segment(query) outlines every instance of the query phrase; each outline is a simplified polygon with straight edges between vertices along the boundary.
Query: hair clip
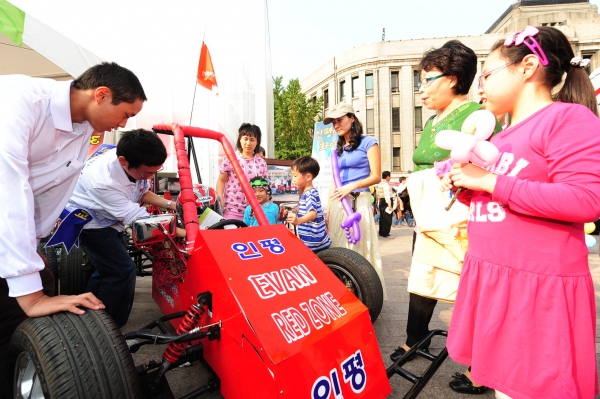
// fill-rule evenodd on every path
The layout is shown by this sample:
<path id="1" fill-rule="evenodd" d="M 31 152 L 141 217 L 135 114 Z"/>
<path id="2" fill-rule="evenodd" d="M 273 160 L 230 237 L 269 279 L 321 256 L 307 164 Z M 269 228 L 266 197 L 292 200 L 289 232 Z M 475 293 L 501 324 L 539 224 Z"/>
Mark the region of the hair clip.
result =
<path id="1" fill-rule="evenodd" d="M 576 56 L 571 59 L 570 63 L 572 66 L 579 67 L 583 69 L 587 68 L 590 64 L 590 59 L 583 59 L 582 57 Z"/>
<path id="2" fill-rule="evenodd" d="M 518 46 L 525 44 L 532 52 L 535 55 L 539 58 L 540 62 L 543 66 L 548 66 L 548 60 L 542 48 L 539 44 L 534 37 L 539 33 L 538 29 L 532 26 L 527 26 L 524 30 L 516 33 L 512 36 L 507 37 L 504 43 L 505 46 L 509 47 L 513 45 Z"/>

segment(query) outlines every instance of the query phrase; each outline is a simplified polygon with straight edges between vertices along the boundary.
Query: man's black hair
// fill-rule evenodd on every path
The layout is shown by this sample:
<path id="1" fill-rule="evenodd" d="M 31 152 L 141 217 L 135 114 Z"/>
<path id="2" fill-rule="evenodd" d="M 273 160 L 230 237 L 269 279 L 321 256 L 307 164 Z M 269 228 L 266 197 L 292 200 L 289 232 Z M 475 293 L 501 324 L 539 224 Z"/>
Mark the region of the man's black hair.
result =
<path id="1" fill-rule="evenodd" d="M 142 165 L 153 167 L 163 165 L 167 157 L 167 152 L 165 146 L 155 132 L 142 129 L 128 131 L 123 133 L 118 143 L 116 152 L 117 156 L 122 156 L 129 162 L 129 169 L 140 167 Z"/>
<path id="2" fill-rule="evenodd" d="M 292 163 L 291 168 L 293 170 L 297 170 L 301 174 L 309 173 L 312 175 L 313 179 L 317 177 L 320 171 L 320 167 L 318 162 L 313 158 L 309 156 L 304 156 L 297 159 Z"/>
<path id="3" fill-rule="evenodd" d="M 133 103 L 137 100 L 147 101 L 147 99 L 142 86 L 139 80 L 133 72 L 113 62 L 105 62 L 91 67 L 74 81 L 73 86 L 75 89 L 82 90 L 94 89 L 103 86 L 109 88 L 112 94 L 112 104 L 117 105 L 122 102 Z"/>
<path id="4" fill-rule="evenodd" d="M 382 180 L 386 179 L 386 178 L 391 176 L 391 175 L 390 171 L 386 171 L 382 172 Z"/>

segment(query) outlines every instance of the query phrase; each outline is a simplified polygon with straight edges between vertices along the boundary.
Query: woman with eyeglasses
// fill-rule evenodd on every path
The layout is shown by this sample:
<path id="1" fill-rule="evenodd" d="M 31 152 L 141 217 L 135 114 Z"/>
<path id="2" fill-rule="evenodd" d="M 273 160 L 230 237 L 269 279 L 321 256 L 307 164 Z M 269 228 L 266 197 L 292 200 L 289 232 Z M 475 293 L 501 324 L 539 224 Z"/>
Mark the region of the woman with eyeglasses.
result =
<path id="1" fill-rule="evenodd" d="M 413 155 L 414 169 L 408 181 L 408 187 L 415 221 L 419 227 L 419 209 L 422 215 L 432 211 L 431 206 L 435 201 L 411 191 L 422 174 L 417 173 L 434 168 L 434 162 L 449 160 L 450 151 L 439 148 L 435 143 L 436 133 L 443 130 L 460 130 L 465 119 L 472 113 L 481 109 L 481 105 L 468 99 L 468 94 L 477 70 L 477 56 L 472 50 L 457 40 L 452 40 L 445 43 L 441 48 L 428 51 L 419 64 L 419 72 L 422 79 L 419 86 L 422 102 L 427 108 L 437 112 L 425 124 L 417 147 Z M 400 358 L 414 345 L 423 339 L 430 333 L 429 326 L 438 299 L 453 302 L 458 287 L 458 276 L 431 265 L 432 273 L 425 274 L 417 271 L 417 267 L 428 263 L 422 262 L 417 265 L 416 260 L 422 258 L 419 251 L 426 251 L 424 242 L 428 239 L 416 228 L 413 238 L 413 260 L 408 288 L 410 295 L 406 343 L 394 351 L 390 357 L 394 361 Z M 463 374 L 457 373 L 449 386 L 456 392 L 470 394 L 482 394 L 488 389 L 473 382 L 469 378 L 470 371 Z M 462 205 L 464 210 L 461 225 L 466 227 L 468 209 Z M 453 258 L 459 274 L 462 260 Z M 421 184 L 429 186 L 439 184 L 425 179 Z M 420 287 L 426 287 L 431 290 L 425 293 Z M 498 124 L 496 131 L 501 130 Z"/>
<path id="2" fill-rule="evenodd" d="M 377 272 L 382 283 L 385 299 L 385 289 L 381 257 L 379 249 L 378 232 L 374 221 L 370 191 L 369 187 L 381 181 L 381 172 L 380 149 L 375 138 L 363 134 L 362 124 L 356 116 L 353 107 L 347 103 L 341 102 L 331 109 L 324 120 L 325 124 L 333 123 L 333 127 L 338 134 L 338 141 L 335 149 L 338 155 L 338 164 L 342 186 L 334 189 L 331 194 L 325 219 L 329 234 L 332 241 L 331 247 L 344 247 L 355 251 L 368 260 Z M 359 223 L 361 238 L 356 244 L 348 243 L 345 230 L 340 226 L 347 216 L 340 204 L 343 197 L 348 197 L 355 212 L 361 213 L 361 219 Z"/>

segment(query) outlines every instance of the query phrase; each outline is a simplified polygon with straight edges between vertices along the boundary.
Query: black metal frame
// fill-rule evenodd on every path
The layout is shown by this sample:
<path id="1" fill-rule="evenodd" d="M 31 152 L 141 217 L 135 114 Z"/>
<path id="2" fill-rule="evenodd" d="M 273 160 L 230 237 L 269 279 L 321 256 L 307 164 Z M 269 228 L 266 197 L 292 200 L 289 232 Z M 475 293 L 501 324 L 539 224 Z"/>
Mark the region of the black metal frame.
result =
<path id="1" fill-rule="evenodd" d="M 427 336 L 412 347 L 399 359 L 386 370 L 388 379 L 395 375 L 399 375 L 412 383 L 413 387 L 409 391 L 404 397 L 404 399 L 412 399 L 416 398 L 447 357 L 449 353 L 445 347 L 437 356 L 423 350 L 425 346 L 429 343 L 434 336 L 442 336 L 447 337 L 447 331 L 441 330 L 432 330 Z M 432 362 L 421 376 L 417 376 L 406 370 L 401 367 L 407 362 L 415 356 L 413 355 L 418 355 Z"/>
<path id="2" fill-rule="evenodd" d="M 220 379 L 203 357 L 203 344 L 199 342 L 187 347 L 176 362 L 172 363 L 167 362 L 163 359 L 150 361 L 136 367 L 136 371 L 140 380 L 143 399 L 175 399 L 165 376 L 166 372 L 187 363 L 199 361 L 209 376 L 207 383 L 201 387 L 187 394 L 179 399 L 193 399 L 206 393 L 215 391 L 220 388 Z M 124 335 L 126 340 L 135 339 L 141 341 L 134 344 L 129 348 L 132 353 L 137 352 L 142 346 L 150 344 L 156 345 L 160 344 L 167 345 L 173 342 L 192 342 L 204 338 L 214 340 L 220 338 L 220 325 L 211 325 L 206 331 L 191 333 L 181 335 L 173 334 L 167 323 L 172 320 L 184 317 L 189 312 L 183 311 L 162 316 L 154 320 L 139 330 L 130 332 Z M 212 308 L 212 294 L 207 292 L 198 295 L 198 301 L 201 306 L 206 306 L 210 312 Z M 152 332 L 156 328 L 160 332 Z"/>

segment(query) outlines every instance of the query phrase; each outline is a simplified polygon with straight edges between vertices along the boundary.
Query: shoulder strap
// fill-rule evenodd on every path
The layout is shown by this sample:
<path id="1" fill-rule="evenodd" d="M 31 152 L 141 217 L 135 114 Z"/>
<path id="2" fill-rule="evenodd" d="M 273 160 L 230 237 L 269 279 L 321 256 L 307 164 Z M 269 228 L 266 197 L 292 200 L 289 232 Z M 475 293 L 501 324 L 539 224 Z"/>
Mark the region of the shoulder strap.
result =
<path id="1" fill-rule="evenodd" d="M 427 120 L 423 126 L 424 127 L 431 121 L 435 118 L 436 114 L 435 114 L 431 116 L 427 119 Z"/>

